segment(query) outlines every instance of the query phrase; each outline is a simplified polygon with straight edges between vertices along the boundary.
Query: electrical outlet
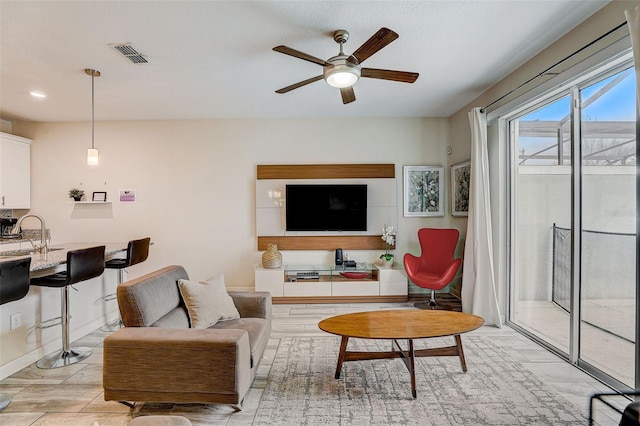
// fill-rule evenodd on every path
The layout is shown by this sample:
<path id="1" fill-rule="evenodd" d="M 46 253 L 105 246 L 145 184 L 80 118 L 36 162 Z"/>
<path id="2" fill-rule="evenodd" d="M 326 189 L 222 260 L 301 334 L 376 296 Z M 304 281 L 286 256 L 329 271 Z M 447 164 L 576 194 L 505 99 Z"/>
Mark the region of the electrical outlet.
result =
<path id="1" fill-rule="evenodd" d="M 11 315 L 10 316 L 10 330 L 13 330 L 21 326 L 22 322 L 20 313 L 16 313 Z"/>

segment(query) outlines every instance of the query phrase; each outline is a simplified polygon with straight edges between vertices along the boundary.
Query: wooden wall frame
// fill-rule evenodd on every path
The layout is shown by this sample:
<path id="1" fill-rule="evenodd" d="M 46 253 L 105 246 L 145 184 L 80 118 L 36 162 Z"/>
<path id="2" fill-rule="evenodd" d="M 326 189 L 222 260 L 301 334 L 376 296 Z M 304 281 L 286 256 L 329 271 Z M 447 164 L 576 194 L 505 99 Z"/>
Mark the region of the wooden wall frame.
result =
<path id="1" fill-rule="evenodd" d="M 257 165 L 257 179 L 344 179 L 367 178 L 395 178 L 395 164 L 311 164 L 309 165 Z"/>
<path id="2" fill-rule="evenodd" d="M 272 243 L 277 244 L 279 250 L 335 250 L 338 246 L 344 250 L 386 250 L 386 243 L 381 239 L 381 235 L 372 235 L 350 236 L 262 236 L 258 237 L 258 251 L 266 251 L 267 245 Z M 391 249 L 395 248 L 394 245 Z"/>
<path id="3" fill-rule="evenodd" d="M 257 179 L 360 179 L 383 178 L 395 178 L 395 164 L 309 164 L 305 165 L 295 164 L 287 165 L 257 165 Z M 278 244 L 278 250 L 335 250 L 336 246 L 348 250 L 385 250 L 386 246 L 380 235 L 341 235 L 337 236 L 257 236 L 258 251 L 263 251 L 267 249 L 267 244 L 272 243 Z"/>

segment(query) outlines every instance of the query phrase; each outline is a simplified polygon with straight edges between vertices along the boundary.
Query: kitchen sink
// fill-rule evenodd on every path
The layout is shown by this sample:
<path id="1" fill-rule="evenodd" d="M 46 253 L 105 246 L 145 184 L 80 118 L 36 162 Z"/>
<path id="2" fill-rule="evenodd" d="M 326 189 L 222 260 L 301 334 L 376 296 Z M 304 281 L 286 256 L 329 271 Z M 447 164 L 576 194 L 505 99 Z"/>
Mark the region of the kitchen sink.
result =
<path id="1" fill-rule="evenodd" d="M 31 248 L 29 249 L 24 249 L 12 250 L 1 252 L 0 253 L 0 258 L 13 257 L 29 255 L 40 254 L 40 253 Z M 48 248 L 48 252 L 58 251 L 59 250 L 63 250 L 63 248 Z"/>

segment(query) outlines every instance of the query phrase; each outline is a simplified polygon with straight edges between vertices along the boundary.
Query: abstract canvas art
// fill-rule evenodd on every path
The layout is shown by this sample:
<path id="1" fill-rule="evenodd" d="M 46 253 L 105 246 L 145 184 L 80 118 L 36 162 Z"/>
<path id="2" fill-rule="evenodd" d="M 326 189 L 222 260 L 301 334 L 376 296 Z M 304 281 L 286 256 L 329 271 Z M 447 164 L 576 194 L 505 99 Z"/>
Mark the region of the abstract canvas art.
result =
<path id="1" fill-rule="evenodd" d="M 452 216 L 468 216 L 469 206 L 470 174 L 470 161 L 466 161 L 451 166 L 451 185 L 452 208 L 451 212 Z"/>
<path id="2" fill-rule="evenodd" d="M 411 217 L 444 216 L 444 167 L 438 166 L 404 166 L 404 217 Z"/>

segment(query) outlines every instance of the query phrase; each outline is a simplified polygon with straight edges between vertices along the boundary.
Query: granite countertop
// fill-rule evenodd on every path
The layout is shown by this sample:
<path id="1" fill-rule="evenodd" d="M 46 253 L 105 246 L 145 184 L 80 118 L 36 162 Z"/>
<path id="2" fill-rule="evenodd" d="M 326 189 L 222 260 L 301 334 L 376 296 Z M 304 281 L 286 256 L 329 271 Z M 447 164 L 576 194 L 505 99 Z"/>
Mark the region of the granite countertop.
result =
<path id="1" fill-rule="evenodd" d="M 24 229 L 21 233 L 15 237 L 9 238 L 4 237 L 0 237 L 0 245 L 6 244 L 19 243 L 27 243 L 31 240 L 35 242 L 40 242 L 41 232 L 39 229 Z M 51 238 L 50 229 L 46 228 L 46 236 L 49 241 Z"/>
<path id="2" fill-rule="evenodd" d="M 20 235 L 19 237 L 13 238 L 0 238 L 0 245 L 4 244 L 21 243 L 29 243 L 29 240 L 21 237 Z M 38 240 L 39 242 L 39 237 Z"/>
<path id="3" fill-rule="evenodd" d="M 68 251 L 98 246 L 105 245 L 105 259 L 108 260 L 115 257 L 119 253 L 126 251 L 127 247 L 127 242 L 106 243 L 102 242 L 69 242 L 71 243 L 56 244 L 49 247 L 48 253 L 44 254 L 37 253 L 29 254 L 24 254 L 24 250 L 11 250 L 0 252 L 0 262 L 30 256 L 32 260 L 30 268 L 32 278 L 50 275 L 62 271 L 66 270 L 65 264 Z"/>

